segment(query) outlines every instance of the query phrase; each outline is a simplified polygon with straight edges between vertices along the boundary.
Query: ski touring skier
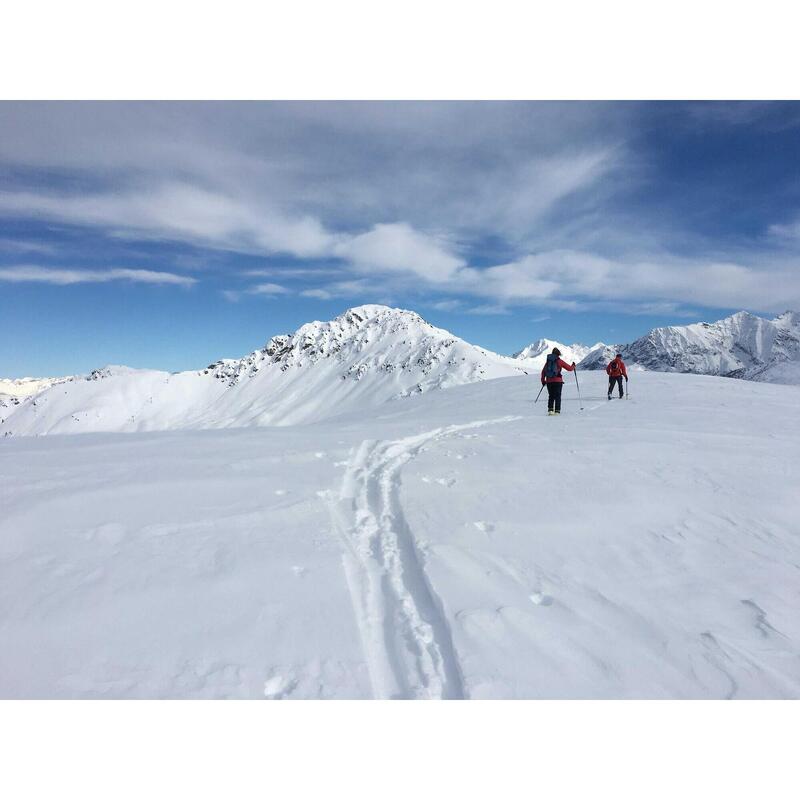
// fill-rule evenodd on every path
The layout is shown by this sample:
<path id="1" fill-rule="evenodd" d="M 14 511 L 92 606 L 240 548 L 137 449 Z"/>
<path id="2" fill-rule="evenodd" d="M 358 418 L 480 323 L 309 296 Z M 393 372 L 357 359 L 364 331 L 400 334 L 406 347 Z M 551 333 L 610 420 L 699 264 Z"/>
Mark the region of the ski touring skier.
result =
<path id="1" fill-rule="evenodd" d="M 561 395 L 563 387 L 563 380 L 560 370 L 565 369 L 569 371 L 575 371 L 575 362 L 568 364 L 560 358 L 562 352 L 555 346 L 547 358 L 541 372 L 541 380 L 542 386 L 547 386 L 548 396 L 548 415 L 559 415 L 561 410 Z"/>
<path id="2" fill-rule="evenodd" d="M 626 390 L 628 378 L 626 368 L 620 353 L 617 353 L 614 359 L 606 366 L 606 371 L 609 377 L 608 392 L 608 399 L 612 400 L 612 394 L 615 384 L 618 386 L 619 394 L 619 399 L 623 398 L 623 391 L 622 380 L 624 376 L 626 384 Z"/>

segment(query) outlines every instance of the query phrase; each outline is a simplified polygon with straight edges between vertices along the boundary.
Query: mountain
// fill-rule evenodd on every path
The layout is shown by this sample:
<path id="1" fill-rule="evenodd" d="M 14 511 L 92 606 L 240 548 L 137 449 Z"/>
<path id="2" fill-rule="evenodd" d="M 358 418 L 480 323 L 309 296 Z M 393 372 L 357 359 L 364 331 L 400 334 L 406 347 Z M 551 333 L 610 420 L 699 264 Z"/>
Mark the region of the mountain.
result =
<path id="1" fill-rule="evenodd" d="M 562 359 L 569 363 L 573 361 L 579 362 L 596 349 L 606 347 L 603 343 L 599 342 L 590 347 L 579 343 L 568 345 L 552 340 L 542 338 L 532 343 L 513 355 L 513 358 L 524 362 L 526 366 L 533 370 L 541 370 L 548 354 L 556 347 L 561 351 Z"/>
<path id="2" fill-rule="evenodd" d="M 673 326 L 657 328 L 630 344 L 621 346 L 620 351 L 627 362 L 649 370 L 713 375 L 779 383 L 800 383 L 800 313 L 787 311 L 771 321 L 743 311 L 713 323 L 697 323 L 684 326 Z M 607 354 L 592 354 L 581 362 L 582 369 L 602 368 L 607 362 Z"/>
<path id="3" fill-rule="evenodd" d="M 617 352 L 621 352 L 621 345 L 606 345 L 604 344 L 599 347 L 593 349 L 578 363 L 578 367 L 583 370 L 592 370 L 605 369 L 606 365 L 615 357 Z"/>
<path id="4" fill-rule="evenodd" d="M 14 379 L 0 379 L 0 407 L 4 404 L 16 404 L 45 390 L 56 384 L 72 380 L 74 376 L 52 378 L 38 378 L 26 377 Z"/>
<path id="5" fill-rule="evenodd" d="M 284 425 L 313 422 L 360 408 L 373 407 L 396 398 L 487 379 L 527 373 L 525 365 L 470 344 L 444 330 L 432 326 L 414 312 L 377 305 L 366 305 L 350 309 L 332 321 L 306 323 L 293 334 L 273 337 L 264 347 L 240 359 L 222 359 L 201 370 L 175 373 L 111 366 L 54 386 L 11 409 L 0 426 L 5 435 L 237 427 L 253 425 Z"/>

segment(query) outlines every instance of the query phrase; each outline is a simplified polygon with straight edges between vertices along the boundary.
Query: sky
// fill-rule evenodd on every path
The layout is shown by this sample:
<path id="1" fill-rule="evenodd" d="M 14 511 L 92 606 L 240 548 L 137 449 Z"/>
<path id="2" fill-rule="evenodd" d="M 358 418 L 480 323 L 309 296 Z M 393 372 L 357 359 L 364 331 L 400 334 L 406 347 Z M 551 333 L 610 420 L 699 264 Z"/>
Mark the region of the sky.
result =
<path id="1" fill-rule="evenodd" d="M 107 364 L 175 370 L 198 368 L 223 357 L 239 357 L 313 319 L 331 319 L 355 304 L 382 303 L 413 309 L 434 324 L 496 352 L 511 353 L 541 337 L 568 342 L 629 342 L 656 326 L 716 320 L 742 308 L 768 317 L 800 306 L 800 104 L 796 102 L 490 102 L 0 102 L 0 377 L 76 374 Z"/>

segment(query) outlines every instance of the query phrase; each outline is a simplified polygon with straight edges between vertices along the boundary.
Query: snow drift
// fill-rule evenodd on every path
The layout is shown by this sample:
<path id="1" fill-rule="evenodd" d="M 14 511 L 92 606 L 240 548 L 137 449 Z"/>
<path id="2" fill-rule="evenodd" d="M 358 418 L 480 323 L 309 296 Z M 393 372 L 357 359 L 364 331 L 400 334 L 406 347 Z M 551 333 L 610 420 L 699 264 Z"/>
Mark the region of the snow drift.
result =
<path id="1" fill-rule="evenodd" d="M 551 418 L 531 402 L 539 386 L 535 375 L 476 382 L 410 398 L 305 426 L 76 436 L 10 437 L 0 441 L 0 698 L 23 698 L 787 698 L 800 698 L 800 559 L 798 470 L 800 388 L 703 376 L 642 372 L 632 377 L 630 400 L 607 402 L 604 374 L 586 374 L 581 384 L 585 411 L 580 411 L 573 383 L 565 385 L 563 414 Z"/>

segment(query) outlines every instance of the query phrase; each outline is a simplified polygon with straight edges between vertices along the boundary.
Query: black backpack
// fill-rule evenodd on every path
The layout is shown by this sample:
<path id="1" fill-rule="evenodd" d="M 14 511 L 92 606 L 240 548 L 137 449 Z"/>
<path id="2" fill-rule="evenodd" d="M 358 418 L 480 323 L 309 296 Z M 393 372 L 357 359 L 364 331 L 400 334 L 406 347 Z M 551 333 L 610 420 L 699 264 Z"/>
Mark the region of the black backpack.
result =
<path id="1" fill-rule="evenodd" d="M 558 377 L 560 373 L 560 368 L 558 362 L 560 357 L 552 353 L 547 355 L 547 358 L 545 366 L 545 377 L 548 379 L 552 379 Z"/>

